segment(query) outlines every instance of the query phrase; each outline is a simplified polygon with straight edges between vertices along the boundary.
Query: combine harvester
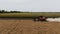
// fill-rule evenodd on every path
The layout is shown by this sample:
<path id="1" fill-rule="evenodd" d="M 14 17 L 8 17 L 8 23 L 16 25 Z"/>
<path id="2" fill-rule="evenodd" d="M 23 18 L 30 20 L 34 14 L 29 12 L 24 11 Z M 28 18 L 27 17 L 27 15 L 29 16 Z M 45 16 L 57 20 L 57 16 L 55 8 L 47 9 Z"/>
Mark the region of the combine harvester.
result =
<path id="1" fill-rule="evenodd" d="M 34 21 L 46 21 L 47 18 L 43 16 L 39 16 L 35 18 L 34 17 Z"/>
<path id="2" fill-rule="evenodd" d="M 60 18 L 56 18 L 52 17 L 54 18 L 50 18 L 43 16 L 39 16 L 35 18 L 34 17 L 34 21 L 41 21 L 52 22 L 60 22 Z"/>

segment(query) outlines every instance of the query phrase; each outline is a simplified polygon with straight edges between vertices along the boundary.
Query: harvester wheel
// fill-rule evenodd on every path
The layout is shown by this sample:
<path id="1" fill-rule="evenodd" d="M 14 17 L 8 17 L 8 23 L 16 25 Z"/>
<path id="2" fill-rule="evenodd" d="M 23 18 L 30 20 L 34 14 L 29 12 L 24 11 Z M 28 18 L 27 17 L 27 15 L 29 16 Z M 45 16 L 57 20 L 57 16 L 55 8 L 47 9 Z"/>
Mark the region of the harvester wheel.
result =
<path id="1" fill-rule="evenodd" d="M 39 19 L 38 18 L 34 18 L 34 21 L 39 21 Z"/>

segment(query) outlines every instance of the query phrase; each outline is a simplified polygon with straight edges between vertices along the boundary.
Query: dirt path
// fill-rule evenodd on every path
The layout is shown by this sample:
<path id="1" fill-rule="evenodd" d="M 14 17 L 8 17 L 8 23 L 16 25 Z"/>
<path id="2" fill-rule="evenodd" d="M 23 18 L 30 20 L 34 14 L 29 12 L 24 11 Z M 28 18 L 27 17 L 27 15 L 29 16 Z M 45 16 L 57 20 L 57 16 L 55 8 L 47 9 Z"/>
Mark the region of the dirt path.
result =
<path id="1" fill-rule="evenodd" d="M 5 19 L 0 19 L 0 34 L 60 34 L 60 23 L 56 22 L 35 22 L 32 20 L 24 20 L 12 19 L 7 19 L 9 20 Z"/>

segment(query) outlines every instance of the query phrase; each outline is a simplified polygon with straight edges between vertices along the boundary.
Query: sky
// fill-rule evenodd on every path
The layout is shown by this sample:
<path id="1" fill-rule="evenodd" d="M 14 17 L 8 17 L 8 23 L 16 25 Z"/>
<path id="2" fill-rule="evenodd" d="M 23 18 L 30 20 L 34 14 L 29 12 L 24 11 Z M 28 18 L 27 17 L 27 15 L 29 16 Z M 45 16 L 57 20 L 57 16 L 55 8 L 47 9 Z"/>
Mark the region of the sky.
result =
<path id="1" fill-rule="evenodd" d="M 0 0 L 0 10 L 6 10 L 10 11 L 8 10 L 19 11 L 23 11 L 26 12 L 24 11 L 35 12 L 60 12 L 60 0 Z"/>

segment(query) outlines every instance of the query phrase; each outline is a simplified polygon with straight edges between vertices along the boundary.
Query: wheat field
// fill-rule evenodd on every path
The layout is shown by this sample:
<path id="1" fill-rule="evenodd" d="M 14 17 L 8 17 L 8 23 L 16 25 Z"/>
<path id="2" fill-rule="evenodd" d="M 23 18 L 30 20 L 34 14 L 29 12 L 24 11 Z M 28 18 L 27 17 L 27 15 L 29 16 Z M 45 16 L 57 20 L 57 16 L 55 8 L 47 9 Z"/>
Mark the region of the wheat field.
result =
<path id="1" fill-rule="evenodd" d="M 0 34 L 60 34 L 60 23 L 58 22 L 35 22 L 31 19 L 0 19 Z"/>
<path id="2" fill-rule="evenodd" d="M 39 12 L 37 13 L 0 13 L 0 17 L 20 17 L 18 18 L 23 17 L 28 17 L 32 18 L 40 16 L 52 17 L 60 17 L 60 12 L 51 12 L 53 13 L 47 12 L 41 12 L 43 13 Z"/>

